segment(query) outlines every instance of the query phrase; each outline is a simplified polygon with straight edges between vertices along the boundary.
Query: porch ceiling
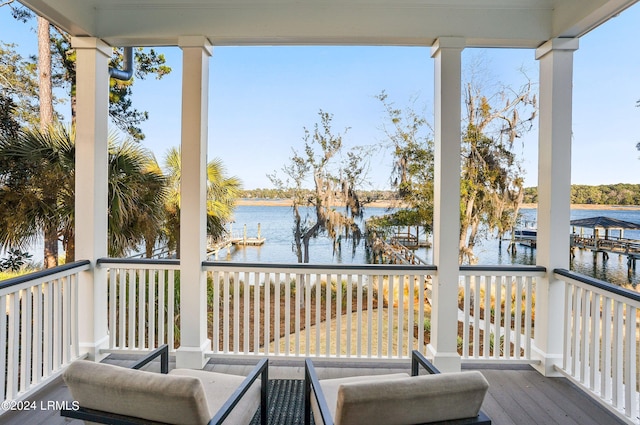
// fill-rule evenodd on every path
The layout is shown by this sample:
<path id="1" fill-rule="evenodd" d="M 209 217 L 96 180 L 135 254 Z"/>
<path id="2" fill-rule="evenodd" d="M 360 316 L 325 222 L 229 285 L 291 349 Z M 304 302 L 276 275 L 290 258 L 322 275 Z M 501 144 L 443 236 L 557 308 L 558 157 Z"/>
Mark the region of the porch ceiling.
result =
<path id="1" fill-rule="evenodd" d="M 436 38 L 444 36 L 465 37 L 468 46 L 505 47 L 537 47 L 551 38 L 581 36 L 639 0 L 189 0 L 20 0 L 24 4 L 74 36 L 95 36 L 114 46 L 144 46 L 177 45 L 179 36 L 198 35 L 206 36 L 213 45 L 251 45 L 342 44 L 375 45 L 431 45 Z"/>

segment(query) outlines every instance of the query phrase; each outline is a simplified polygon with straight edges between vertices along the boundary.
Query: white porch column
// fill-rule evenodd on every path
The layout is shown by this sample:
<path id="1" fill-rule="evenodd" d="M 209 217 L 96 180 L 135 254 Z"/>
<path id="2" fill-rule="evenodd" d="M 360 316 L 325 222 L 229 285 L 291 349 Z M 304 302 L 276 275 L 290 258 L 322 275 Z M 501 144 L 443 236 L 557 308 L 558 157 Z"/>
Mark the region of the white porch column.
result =
<path id="1" fill-rule="evenodd" d="M 206 165 L 207 161 L 208 117 L 209 58 L 212 54 L 212 47 L 206 38 L 198 36 L 180 37 L 179 44 L 183 52 L 182 100 L 181 165 L 180 264 L 180 346 L 176 354 L 176 367 L 193 368 L 202 368 L 206 362 L 204 352 L 210 350 L 211 341 L 207 339 L 206 296 L 206 274 L 203 270 L 202 263 L 206 258 Z"/>
<path id="2" fill-rule="evenodd" d="M 97 38 L 83 37 L 73 37 L 71 43 L 77 54 L 76 68 L 77 76 L 77 102 L 75 178 L 75 214 L 76 258 L 90 260 L 93 267 L 88 271 L 81 273 L 79 281 L 79 334 L 81 352 L 88 352 L 90 359 L 99 360 L 105 356 L 99 353 L 101 348 L 107 348 L 108 342 L 107 313 L 107 277 L 105 271 L 96 266 L 96 260 L 107 256 L 108 192 L 108 111 L 109 87 L 108 62 L 112 52 L 111 48 Z"/>
<path id="3" fill-rule="evenodd" d="M 432 47 L 431 54 L 435 61 L 435 155 L 433 240 L 434 244 L 434 263 L 438 269 L 433 282 L 431 325 L 431 341 L 427 348 L 427 354 L 442 372 L 459 371 L 461 366 L 460 356 L 457 352 L 457 302 L 459 271 L 460 190 L 461 120 L 461 53 L 465 46 L 465 39 L 456 37 L 439 38 Z"/>
<path id="4" fill-rule="evenodd" d="M 534 367 L 547 376 L 557 374 L 553 365 L 562 365 L 564 306 L 564 282 L 555 280 L 552 275 L 555 268 L 569 268 L 569 253 L 571 162 L 573 53 L 578 47 L 578 39 L 552 39 L 536 50 L 536 59 L 540 61 L 540 92 L 538 186 L 538 209 L 537 264 L 547 268 L 547 276 L 537 279 L 536 288 L 536 319 L 533 355 L 542 362 Z"/>

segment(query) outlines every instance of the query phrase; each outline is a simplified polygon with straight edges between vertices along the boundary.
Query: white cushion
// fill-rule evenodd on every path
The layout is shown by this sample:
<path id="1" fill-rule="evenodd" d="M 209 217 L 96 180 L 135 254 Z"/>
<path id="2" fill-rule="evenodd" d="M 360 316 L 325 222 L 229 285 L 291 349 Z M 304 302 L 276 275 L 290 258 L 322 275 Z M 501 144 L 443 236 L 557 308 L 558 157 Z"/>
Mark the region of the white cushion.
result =
<path id="1" fill-rule="evenodd" d="M 170 372 L 170 376 L 186 376 L 198 378 L 202 383 L 211 415 L 210 418 L 218 412 L 222 406 L 227 400 L 242 383 L 246 378 L 243 376 L 198 370 L 186 369 L 175 369 Z M 223 423 L 233 425 L 250 423 L 260 404 L 261 398 L 261 380 L 257 379 L 249 389 L 247 393 L 243 396 Z"/>
<path id="2" fill-rule="evenodd" d="M 378 425 L 388 424 L 407 425 L 475 417 L 479 411 L 489 384 L 479 371 L 464 372 L 427 375 L 412 377 L 400 374 L 347 378 L 319 381 L 336 425 L 353 425 L 357 424 Z M 313 416 L 321 423 L 316 407 Z"/>
<path id="3" fill-rule="evenodd" d="M 206 424 L 242 383 L 246 377 L 192 369 L 174 369 L 168 374 L 163 374 L 137 370 L 106 364 L 80 360 L 70 364 L 62 375 L 70 390 L 73 398 L 81 407 L 140 418 L 145 420 L 184 425 L 195 425 Z M 249 424 L 260 404 L 260 381 L 258 378 L 224 422 L 226 424 Z"/>
<path id="4" fill-rule="evenodd" d="M 107 364 L 78 360 L 69 365 L 62 376 L 69 388 L 73 398 L 81 407 L 141 418 L 146 420 L 176 424 L 200 424 L 207 423 L 212 415 L 208 407 L 204 387 L 199 379 L 189 376 L 168 375 L 131 369 Z"/>
<path id="5" fill-rule="evenodd" d="M 405 373 L 395 373 L 397 374 L 376 375 L 356 376 L 352 377 L 329 379 L 320 380 L 320 386 L 332 416 L 335 422 L 335 416 L 337 405 L 339 386 L 346 383 L 376 381 L 381 381 L 405 377 L 409 377 L 409 374 Z M 317 423 L 321 423 L 321 418 L 315 397 L 311 397 L 311 406 Z"/>

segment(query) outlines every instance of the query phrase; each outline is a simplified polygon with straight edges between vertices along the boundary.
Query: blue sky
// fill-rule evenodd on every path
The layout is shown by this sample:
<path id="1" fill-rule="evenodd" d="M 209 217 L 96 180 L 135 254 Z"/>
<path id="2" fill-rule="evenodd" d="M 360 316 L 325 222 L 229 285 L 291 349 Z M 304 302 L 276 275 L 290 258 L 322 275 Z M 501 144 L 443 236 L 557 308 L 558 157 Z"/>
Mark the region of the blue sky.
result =
<path id="1" fill-rule="evenodd" d="M 245 188 L 271 187 L 265 174 L 280 170 L 291 155 L 292 148 L 302 149 L 303 127 L 311 128 L 317 120 L 319 109 L 334 114 L 334 131 L 340 132 L 349 127 L 344 139 L 347 146 L 379 144 L 385 141 L 382 129 L 384 118 L 383 106 L 374 97 L 384 89 L 397 107 L 405 107 L 415 100 L 414 107 L 432 121 L 433 107 L 433 64 L 428 47 L 316 47 L 215 47 L 210 67 L 209 156 L 222 158 L 230 174 L 240 176 Z M 640 36 L 640 6 L 636 5 L 580 40 L 580 49 L 575 53 L 572 173 L 573 184 L 640 183 L 640 153 L 634 147 L 640 140 L 640 108 L 634 107 L 640 96 L 640 55 L 636 46 Z M 180 144 L 181 56 L 179 48 L 159 48 L 174 71 L 162 80 L 149 79 L 135 82 L 133 103 L 137 109 L 149 111 L 150 118 L 142 127 L 147 137 L 143 144 L 155 153 L 160 163 L 169 148 Z M 532 81 L 538 80 L 538 64 L 531 49 L 466 49 L 463 53 L 463 66 L 481 58 L 487 69 L 487 78 L 516 86 L 523 82 L 518 69 L 524 67 Z M 5 6 L 0 11 L 0 40 L 6 43 L 17 43 L 23 56 L 36 54 L 35 23 L 21 24 L 11 18 Z M 537 185 L 537 133 L 535 129 L 517 144 L 516 149 L 526 171 L 526 186 Z M 379 150 L 371 159 L 368 189 L 386 189 L 391 166 L 389 154 Z"/>

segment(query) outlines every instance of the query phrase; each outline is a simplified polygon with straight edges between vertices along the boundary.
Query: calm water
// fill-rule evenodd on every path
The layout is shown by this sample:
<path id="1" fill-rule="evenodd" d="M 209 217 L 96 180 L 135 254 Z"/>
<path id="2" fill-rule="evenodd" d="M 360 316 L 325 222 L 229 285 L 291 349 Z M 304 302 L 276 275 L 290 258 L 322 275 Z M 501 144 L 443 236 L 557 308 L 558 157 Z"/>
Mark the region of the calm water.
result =
<path id="1" fill-rule="evenodd" d="M 235 222 L 232 227 L 233 234 L 240 236 L 246 226 L 248 237 L 256 237 L 259 222 L 262 236 L 267 239 L 262 247 L 234 247 L 228 252 L 222 251 L 218 259 L 240 262 L 288 263 L 297 261 L 293 248 L 292 238 L 293 220 L 291 208 L 278 206 L 241 206 L 236 209 Z M 633 289 L 640 283 L 640 269 L 628 274 L 626 257 L 611 253 L 609 259 L 605 264 L 599 255 L 595 264 L 591 252 L 577 250 L 571 265 L 572 270 Z M 498 241 L 494 238 L 481 241 L 474 251 L 479 259 L 479 264 L 488 265 L 535 264 L 535 251 L 519 244 L 515 257 L 506 252 L 507 243 L 503 242 L 501 250 Z M 350 241 L 343 242 L 342 251 L 334 254 L 331 241 L 325 237 L 320 237 L 311 241 L 310 262 L 315 264 L 344 263 L 363 264 L 367 263 L 363 241 L 352 256 Z M 592 217 L 602 215 L 632 222 L 640 223 L 640 211 L 614 210 L 572 210 L 571 219 Z M 428 263 L 433 263 L 432 249 L 422 248 L 415 253 Z M 536 209 L 522 210 L 523 220 L 536 221 Z M 366 217 L 383 214 L 387 211 L 383 208 L 367 208 Z M 640 231 L 625 231 L 624 237 L 640 240 Z"/>
<path id="2" fill-rule="evenodd" d="M 256 237 L 259 223 L 261 224 L 261 236 L 266 238 L 265 245 L 258 247 L 234 247 L 229 252 L 222 251 L 218 259 L 236 262 L 295 263 L 297 259 L 293 250 L 292 238 L 293 220 L 291 207 L 269 206 L 239 206 L 236 210 L 232 233 L 240 237 L 246 224 L 248 237 Z M 586 250 L 575 250 L 576 257 L 570 262 L 572 270 L 632 289 L 640 290 L 640 264 L 635 272 L 628 273 L 626 257 L 611 253 L 608 262 L 603 262 L 600 254 L 594 264 L 592 253 Z M 535 264 L 535 251 L 519 244 L 514 257 L 506 251 L 508 243 L 504 241 L 501 249 L 495 237 L 479 242 L 474 251 L 479 260 L 479 264 L 488 265 Z M 341 252 L 334 253 L 331 241 L 325 237 L 320 237 L 311 241 L 310 262 L 316 264 L 346 263 L 359 264 L 367 264 L 363 240 L 352 255 L 350 241 L 344 241 Z M 618 210 L 572 210 L 571 219 L 585 218 L 604 215 L 622 220 L 640 223 L 640 211 Z M 40 240 L 30 251 L 33 255 L 33 262 L 42 262 L 42 244 Z M 432 249 L 422 248 L 415 253 L 429 264 L 433 262 Z M 522 213 L 524 221 L 536 221 L 536 209 L 524 209 Z M 383 214 L 387 211 L 383 208 L 366 208 L 366 217 Z M 626 231 L 624 237 L 640 240 L 640 231 Z M 0 251 L 0 257 L 4 257 L 5 253 Z M 619 235 L 616 230 L 613 235 Z"/>

